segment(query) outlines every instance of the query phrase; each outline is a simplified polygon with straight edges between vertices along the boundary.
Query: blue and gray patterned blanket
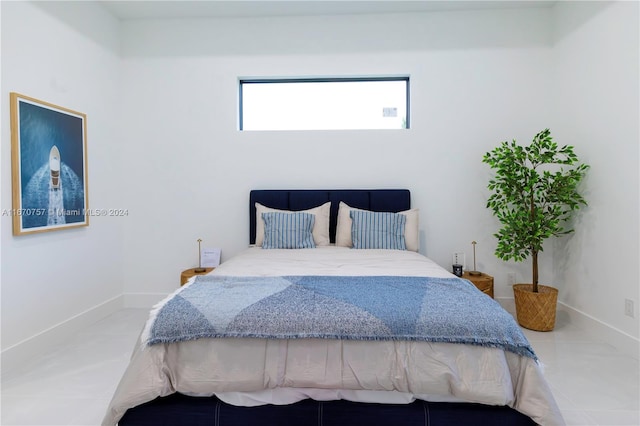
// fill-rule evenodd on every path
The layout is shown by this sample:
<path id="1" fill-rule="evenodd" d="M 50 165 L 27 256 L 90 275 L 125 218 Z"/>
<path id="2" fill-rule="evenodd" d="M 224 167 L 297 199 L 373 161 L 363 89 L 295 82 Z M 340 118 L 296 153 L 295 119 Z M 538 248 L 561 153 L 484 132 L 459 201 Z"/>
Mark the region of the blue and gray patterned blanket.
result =
<path id="1" fill-rule="evenodd" d="M 498 348 L 535 359 L 536 355 L 513 318 L 492 299 L 481 293 L 469 281 L 457 278 L 439 278 L 384 276 L 314 276 L 238 277 L 209 275 L 198 277 L 155 309 L 143 337 L 149 345 L 207 338 L 224 338 L 228 337 L 292 339 L 297 338 L 324 338 L 354 340 L 403 340 L 470 344 Z"/>

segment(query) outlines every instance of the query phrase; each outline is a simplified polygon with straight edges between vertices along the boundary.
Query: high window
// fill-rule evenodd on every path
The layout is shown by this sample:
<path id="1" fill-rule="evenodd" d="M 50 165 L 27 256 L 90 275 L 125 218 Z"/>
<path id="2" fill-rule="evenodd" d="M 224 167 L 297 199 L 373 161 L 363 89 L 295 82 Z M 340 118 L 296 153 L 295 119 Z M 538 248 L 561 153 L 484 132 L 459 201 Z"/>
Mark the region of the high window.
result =
<path id="1" fill-rule="evenodd" d="M 241 130 L 298 130 L 361 129 L 409 129 L 409 77 L 376 77 L 374 78 L 311 78 L 289 79 L 240 79 L 239 126 Z"/>

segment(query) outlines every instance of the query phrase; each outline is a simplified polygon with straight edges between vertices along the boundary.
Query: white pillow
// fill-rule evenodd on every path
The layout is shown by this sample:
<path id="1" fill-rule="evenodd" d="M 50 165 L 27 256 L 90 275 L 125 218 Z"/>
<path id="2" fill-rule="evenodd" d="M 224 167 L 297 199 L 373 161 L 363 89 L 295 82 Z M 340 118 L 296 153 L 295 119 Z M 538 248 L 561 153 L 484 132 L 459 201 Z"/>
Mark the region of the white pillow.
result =
<path id="1" fill-rule="evenodd" d="M 340 202 L 338 212 L 337 221 L 336 240 L 335 245 L 345 247 L 353 247 L 351 232 L 352 222 L 350 215 L 350 210 L 361 210 L 363 209 L 352 208 L 343 202 Z M 408 250 L 417 252 L 419 249 L 419 209 L 410 209 L 399 213 L 406 216 L 405 233 L 404 232 L 406 248 Z"/>
<path id="2" fill-rule="evenodd" d="M 329 222 L 331 202 L 326 202 L 325 204 L 311 209 L 301 211 L 301 212 L 308 213 L 315 215 L 315 219 L 312 232 L 315 245 L 318 246 L 325 246 L 330 244 Z M 282 212 L 287 213 L 292 211 L 273 209 L 256 202 L 255 204 L 256 210 L 256 233 L 255 246 L 262 246 L 264 239 L 264 221 L 262 218 L 262 213 L 275 212 Z"/>

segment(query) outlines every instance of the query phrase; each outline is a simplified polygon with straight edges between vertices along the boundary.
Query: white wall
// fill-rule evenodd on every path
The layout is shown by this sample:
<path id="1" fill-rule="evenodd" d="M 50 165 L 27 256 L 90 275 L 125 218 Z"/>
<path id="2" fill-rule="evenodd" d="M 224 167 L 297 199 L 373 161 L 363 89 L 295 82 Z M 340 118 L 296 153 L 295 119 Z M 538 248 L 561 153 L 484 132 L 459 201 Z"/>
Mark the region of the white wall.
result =
<path id="1" fill-rule="evenodd" d="M 594 3 L 562 2 L 555 7 L 554 78 L 553 82 L 555 111 L 553 123 L 558 142 L 575 145 L 577 152 L 591 167 L 584 186 L 589 206 L 576 218 L 576 235 L 556 241 L 553 280 L 560 289 L 560 299 L 568 305 L 637 338 L 639 334 L 640 282 L 638 277 L 639 245 L 639 143 L 640 91 L 639 2 Z M 624 316 L 624 299 L 631 299 L 635 302 L 636 318 Z"/>
<path id="2" fill-rule="evenodd" d="M 223 260 L 248 246 L 248 192 L 254 188 L 357 188 L 406 187 L 412 191 L 413 205 L 421 209 L 422 251 L 447 268 L 451 265 L 451 252 L 465 250 L 471 260 L 471 240 L 478 240 L 479 268 L 496 275 L 498 296 L 511 295 L 506 283 L 506 265 L 493 257 L 495 221 L 485 207 L 488 167 L 481 163 L 482 155 L 504 139 L 528 139 L 551 122 L 548 82 L 551 78 L 551 10 L 537 9 L 397 15 L 136 21 L 123 22 L 123 96 L 125 160 L 122 172 L 134 182 L 126 204 L 130 211 L 125 234 L 125 291 L 133 293 L 162 293 L 176 289 L 180 271 L 197 263 L 197 238 L 203 238 L 206 245 L 222 247 Z M 407 131 L 343 131 L 239 132 L 237 128 L 238 76 L 380 75 L 408 73 L 411 77 L 412 128 Z"/>
<path id="3" fill-rule="evenodd" d="M 118 173 L 121 144 L 115 118 L 119 82 L 118 22 L 97 4 L 77 3 L 72 7 L 61 3 L 2 2 L 2 63 L 1 98 L 2 106 L 1 147 L 2 209 L 11 209 L 11 150 L 9 118 L 9 92 L 16 92 L 85 113 L 87 117 L 87 134 L 89 206 L 93 208 L 120 207 L 123 188 Z M 118 218 L 91 217 L 89 227 L 16 237 L 12 236 L 12 217 L 4 216 L 0 219 L 2 253 L 1 292 L 3 368 L 7 349 L 123 294 L 122 234 L 124 222 Z"/>

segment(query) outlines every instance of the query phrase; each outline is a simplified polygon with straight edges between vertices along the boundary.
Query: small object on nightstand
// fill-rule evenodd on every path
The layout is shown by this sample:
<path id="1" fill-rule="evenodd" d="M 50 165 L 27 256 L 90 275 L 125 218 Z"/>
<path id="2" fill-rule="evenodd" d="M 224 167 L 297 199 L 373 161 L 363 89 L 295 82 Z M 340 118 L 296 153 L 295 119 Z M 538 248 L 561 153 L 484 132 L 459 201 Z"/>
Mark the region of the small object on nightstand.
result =
<path id="1" fill-rule="evenodd" d="M 470 275 L 475 276 L 481 276 L 482 274 L 481 272 L 476 270 L 476 246 L 477 242 L 476 241 L 472 241 L 473 251 L 473 266 L 474 266 L 473 270 L 469 271 L 468 271 Z"/>
<path id="2" fill-rule="evenodd" d="M 465 271 L 462 278 L 466 279 L 470 281 L 480 290 L 492 298 L 494 297 L 494 278 L 486 273 L 480 273 L 480 275 L 471 275 L 469 271 Z"/>
<path id="3" fill-rule="evenodd" d="M 194 269 L 196 273 L 201 273 L 205 272 L 206 269 L 201 266 L 201 245 L 202 239 L 198 239 L 197 241 L 198 243 L 198 267 Z"/>
<path id="4" fill-rule="evenodd" d="M 452 265 L 452 273 L 457 276 L 461 277 L 464 269 L 465 259 L 465 253 L 463 252 L 455 252 L 454 254 L 453 252 Z"/>
<path id="5" fill-rule="evenodd" d="M 203 275 L 208 273 L 215 269 L 216 268 L 201 268 L 203 270 L 199 271 L 198 270 L 200 268 L 192 268 L 182 271 L 181 276 L 181 281 L 180 285 L 182 286 L 188 282 L 191 277 L 198 275 Z"/>
<path id="6" fill-rule="evenodd" d="M 452 266 L 452 270 L 453 274 L 459 277 L 462 277 L 463 273 L 463 265 L 459 264 L 453 264 Z"/>

